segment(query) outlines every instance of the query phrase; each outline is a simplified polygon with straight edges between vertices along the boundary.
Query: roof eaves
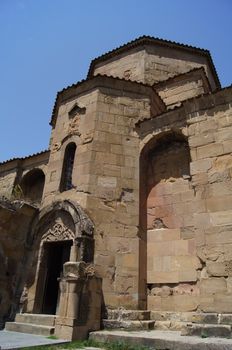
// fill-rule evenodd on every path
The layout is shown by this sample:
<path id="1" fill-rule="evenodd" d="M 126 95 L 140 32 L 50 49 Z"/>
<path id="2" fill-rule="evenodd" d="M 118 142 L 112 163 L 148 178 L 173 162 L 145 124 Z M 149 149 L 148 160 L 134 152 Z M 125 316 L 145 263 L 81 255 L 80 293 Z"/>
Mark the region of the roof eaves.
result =
<path id="1" fill-rule="evenodd" d="M 57 115 L 57 107 L 60 96 L 66 91 L 73 88 L 76 88 L 90 81 L 99 79 L 104 78 L 108 78 L 106 79 L 124 82 L 128 84 L 134 84 L 138 86 L 142 86 L 148 88 L 154 92 L 160 100 L 160 103 L 166 108 L 165 104 L 164 103 L 158 94 L 153 88 L 151 85 L 140 82 L 133 80 L 122 78 L 111 76 L 104 74 L 98 74 L 94 76 L 89 77 L 91 78 L 84 79 L 78 82 L 64 88 L 61 91 L 57 92 L 56 98 L 55 101 L 50 122 L 50 125 L 54 127 L 56 121 Z"/>
<path id="2" fill-rule="evenodd" d="M 217 87 L 220 88 L 221 86 L 220 81 L 209 50 L 200 48 L 185 44 L 173 41 L 162 39 L 144 35 L 127 43 L 116 48 L 92 60 L 90 64 L 87 76 L 88 78 L 93 75 L 94 65 L 99 62 L 106 60 L 104 59 L 109 59 L 115 56 L 115 55 L 123 53 L 129 49 L 131 49 L 143 44 L 143 45 L 148 44 L 155 43 L 163 46 L 167 46 L 172 47 L 178 49 L 184 49 L 193 52 L 197 52 L 202 55 L 206 56 L 210 66 L 211 66 L 212 70 L 216 83 Z"/>
<path id="3" fill-rule="evenodd" d="M 0 166 L 14 161 L 22 161 L 36 156 L 44 154 L 48 152 L 49 152 L 48 148 L 47 150 L 39 151 L 41 152 L 36 153 L 23 157 L 17 157 L 13 158 L 0 162 Z"/>
<path id="4" fill-rule="evenodd" d="M 209 80 L 206 74 L 204 67 L 199 67 L 201 68 L 196 67 L 184 73 L 178 74 L 174 76 L 160 82 L 156 83 L 153 84 L 153 88 L 157 91 L 160 88 L 168 86 L 170 83 L 174 83 L 177 81 L 181 80 L 181 79 L 189 76 L 190 77 L 195 73 L 200 73 L 203 81 L 204 86 L 206 89 L 205 93 L 211 92 L 212 90 Z"/>
<path id="5" fill-rule="evenodd" d="M 162 115 L 167 115 L 165 114 L 171 113 L 176 110 L 183 108 L 183 106 L 192 101 L 204 97 L 212 95 L 214 95 L 219 92 L 232 89 L 232 84 L 230 85 L 216 90 L 201 94 L 197 96 L 191 97 L 181 102 L 181 104 L 171 109 L 159 114 L 160 115 L 151 116 L 150 118 L 146 118 L 142 120 L 138 120 L 135 124 L 135 126 L 139 126 L 142 123 L 148 120 L 151 120 Z"/>

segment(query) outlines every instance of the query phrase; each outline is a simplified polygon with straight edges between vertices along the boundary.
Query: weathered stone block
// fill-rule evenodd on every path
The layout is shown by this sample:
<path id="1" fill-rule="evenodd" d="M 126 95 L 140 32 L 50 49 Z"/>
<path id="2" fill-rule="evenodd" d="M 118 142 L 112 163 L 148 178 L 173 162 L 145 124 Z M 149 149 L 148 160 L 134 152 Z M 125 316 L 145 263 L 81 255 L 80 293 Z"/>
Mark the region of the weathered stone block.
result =
<path id="1" fill-rule="evenodd" d="M 204 159 L 201 159 L 190 163 L 190 171 L 192 175 L 195 174 L 199 173 L 206 172 L 212 167 L 212 159 L 208 158 Z"/>
<path id="2" fill-rule="evenodd" d="M 179 282 L 195 282 L 197 279 L 197 271 L 193 269 L 184 269 L 179 271 Z"/>
<path id="3" fill-rule="evenodd" d="M 186 336 L 192 336 L 211 337 L 223 337 L 230 338 L 231 336 L 231 328 L 230 326 L 212 325 L 201 325 L 193 324 L 189 324 L 185 326 L 184 325 L 181 331 L 181 335 Z"/>
<path id="4" fill-rule="evenodd" d="M 222 262 L 207 262 L 206 265 L 208 274 L 211 276 L 220 277 L 228 276 L 227 267 L 226 268 L 226 263 Z"/>
<path id="5" fill-rule="evenodd" d="M 225 278 L 217 278 L 213 277 L 211 278 L 205 279 L 201 279 L 200 284 L 200 290 L 201 294 L 205 295 L 209 294 L 213 294 L 226 292 L 227 287 L 226 286 L 226 282 Z"/>
<path id="6" fill-rule="evenodd" d="M 162 309 L 161 302 L 161 297 L 159 296 L 152 296 L 148 295 L 147 300 L 147 304 L 148 310 L 160 310 Z"/>
<path id="7" fill-rule="evenodd" d="M 215 157 L 224 153 L 223 146 L 221 143 L 213 143 L 208 145 L 200 147 L 197 148 L 197 155 L 198 159 L 206 158 L 211 157 Z"/>
<path id="8" fill-rule="evenodd" d="M 161 271 L 155 272 L 157 271 L 149 271 L 148 275 L 147 276 L 147 283 L 178 283 L 179 281 L 179 275 L 178 271 L 163 272 Z"/>
<path id="9" fill-rule="evenodd" d="M 232 223 L 232 210 L 227 210 L 225 211 L 220 211 L 212 213 L 210 213 L 210 217 L 212 225 L 227 225 Z"/>
<path id="10" fill-rule="evenodd" d="M 225 195 L 227 196 L 222 196 L 212 197 L 208 199 L 206 199 L 206 205 L 207 209 L 209 212 L 226 211 L 232 209 L 232 195 Z"/>
<path id="11" fill-rule="evenodd" d="M 189 137 L 189 143 L 190 147 L 199 147 L 205 145 L 207 145 L 214 142 L 214 134 L 212 133 L 209 133 L 205 134 L 196 135 Z"/>
<path id="12" fill-rule="evenodd" d="M 180 239 L 180 229 L 155 229 L 151 230 L 148 230 L 147 235 L 147 240 L 149 244 L 149 242 L 170 241 L 174 241 Z"/>

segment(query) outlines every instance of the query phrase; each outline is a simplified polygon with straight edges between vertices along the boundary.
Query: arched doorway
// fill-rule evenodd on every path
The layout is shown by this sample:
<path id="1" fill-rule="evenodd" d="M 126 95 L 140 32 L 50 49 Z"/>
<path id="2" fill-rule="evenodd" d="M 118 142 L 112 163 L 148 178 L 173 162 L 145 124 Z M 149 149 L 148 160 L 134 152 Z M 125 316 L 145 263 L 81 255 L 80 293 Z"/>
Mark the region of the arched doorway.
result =
<path id="1" fill-rule="evenodd" d="M 79 206 L 71 201 L 66 200 L 61 202 L 56 202 L 43 209 L 33 223 L 31 234 L 28 238 L 28 242 L 33 248 L 33 252 L 32 267 L 29 275 L 34 276 L 29 288 L 28 299 L 33 301 L 28 307 L 27 312 L 52 314 L 56 314 L 59 304 L 59 289 L 58 280 L 62 275 L 64 263 L 68 261 L 74 262 L 78 261 L 93 262 L 93 250 L 94 246 L 93 237 L 93 223 Z"/>

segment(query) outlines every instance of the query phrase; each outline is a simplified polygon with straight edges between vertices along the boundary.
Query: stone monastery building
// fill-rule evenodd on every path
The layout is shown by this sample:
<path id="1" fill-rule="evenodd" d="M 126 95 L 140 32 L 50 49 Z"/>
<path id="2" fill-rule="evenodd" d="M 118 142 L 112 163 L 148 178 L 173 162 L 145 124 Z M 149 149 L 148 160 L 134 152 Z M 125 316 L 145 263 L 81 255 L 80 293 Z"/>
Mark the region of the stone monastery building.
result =
<path id="1" fill-rule="evenodd" d="M 119 322 L 119 315 L 126 315 L 126 310 L 141 310 L 127 313 L 133 319 L 145 320 L 148 309 L 151 321 L 146 321 L 149 327 L 162 317 L 168 321 L 173 317 L 189 321 L 194 317 L 203 320 L 205 315 L 220 317 L 232 311 L 232 86 L 222 89 L 209 51 L 169 41 L 143 36 L 92 60 L 86 79 L 65 88 L 57 94 L 50 124 L 52 128 L 49 149 L 24 158 L 14 158 L 0 164 L 0 321 L 3 328 L 6 321 L 16 321 L 7 323 L 7 329 L 20 328 L 20 323 L 25 323 L 26 314 L 57 315 L 44 317 L 42 323 L 58 336 L 69 339 L 85 337 L 89 330 L 99 329 L 103 324 Z"/>

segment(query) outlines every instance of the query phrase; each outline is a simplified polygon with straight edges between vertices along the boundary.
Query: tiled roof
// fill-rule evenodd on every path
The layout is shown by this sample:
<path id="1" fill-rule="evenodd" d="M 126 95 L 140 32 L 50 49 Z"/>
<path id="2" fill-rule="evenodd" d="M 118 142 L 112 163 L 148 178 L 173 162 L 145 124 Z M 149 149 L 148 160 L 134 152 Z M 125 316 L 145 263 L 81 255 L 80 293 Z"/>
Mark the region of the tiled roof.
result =
<path id="1" fill-rule="evenodd" d="M 204 78 L 208 86 L 208 89 L 211 90 L 211 89 L 204 67 L 199 67 L 201 68 L 196 67 L 186 72 L 174 75 L 173 77 L 169 77 L 168 79 L 152 84 L 155 89 L 160 87 L 165 86 L 173 82 L 178 81 L 183 78 L 190 76 L 191 76 L 195 73 L 200 73 Z"/>
<path id="2" fill-rule="evenodd" d="M 88 77 L 91 77 L 93 75 L 94 67 L 97 63 L 102 62 L 122 53 L 126 52 L 128 50 L 142 45 L 153 44 L 164 46 L 177 49 L 181 49 L 187 51 L 199 54 L 206 57 L 211 67 L 212 71 L 217 87 L 220 88 L 221 86 L 217 73 L 216 69 L 212 60 L 209 50 L 199 48 L 184 44 L 167 40 L 162 39 L 149 36 L 142 36 L 110 51 L 92 60 L 89 69 L 88 73 Z"/>
<path id="3" fill-rule="evenodd" d="M 201 94 L 197 96 L 191 97 L 181 102 L 180 105 L 176 106 L 173 108 L 164 112 L 157 116 L 156 114 L 155 118 L 156 118 L 162 115 L 167 115 L 165 114 L 171 113 L 176 110 L 181 109 L 185 104 L 195 100 L 197 100 L 203 97 L 211 96 L 216 95 L 216 94 L 227 90 L 231 90 L 231 97 L 232 95 L 232 84 L 230 85 L 222 88 L 218 88 L 218 89 L 213 91 L 213 92 L 210 91 L 206 93 Z M 151 117 L 141 120 L 141 119 L 136 122 L 135 125 L 139 126 L 139 125 L 148 120 L 150 120 L 154 118 L 154 116 L 149 116 Z M 210 106 L 213 107 L 213 106 L 214 105 Z"/>
<path id="4" fill-rule="evenodd" d="M 72 88 L 76 88 L 80 86 L 89 81 L 91 81 L 100 78 L 106 78 L 110 80 L 120 81 L 125 82 L 128 84 L 134 84 L 138 86 L 138 85 L 146 87 L 150 89 L 152 89 L 152 87 L 151 85 L 140 82 L 122 78 L 111 76 L 104 74 L 98 74 L 96 75 L 82 80 L 78 82 L 66 87 L 57 93 L 54 105 L 52 112 L 51 120 L 50 121 L 50 125 L 54 125 L 56 121 L 56 117 L 58 100 L 59 96 L 64 92 Z M 160 103 L 163 104 L 163 105 L 165 109 L 165 105 L 161 98 L 159 96 L 157 92 L 153 89 L 154 92 L 160 100 Z"/>
<path id="5" fill-rule="evenodd" d="M 23 157 L 17 157 L 13 158 L 0 162 L 0 166 L 4 164 L 8 163 L 12 161 L 19 161 L 34 157 L 40 155 L 44 154 L 50 151 L 48 150 L 43 150 L 43 151 L 30 155 Z"/>

